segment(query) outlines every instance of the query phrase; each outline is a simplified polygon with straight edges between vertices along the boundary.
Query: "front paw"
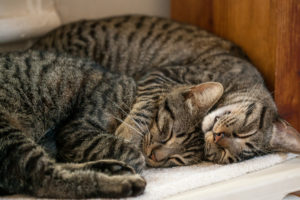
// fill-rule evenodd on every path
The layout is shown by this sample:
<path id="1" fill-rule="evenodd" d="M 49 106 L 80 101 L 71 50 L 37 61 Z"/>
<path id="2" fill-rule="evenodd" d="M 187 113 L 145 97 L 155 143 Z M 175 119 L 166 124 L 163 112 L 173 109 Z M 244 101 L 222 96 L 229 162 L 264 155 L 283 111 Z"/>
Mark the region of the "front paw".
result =
<path id="1" fill-rule="evenodd" d="M 129 166 L 125 163 L 121 161 L 113 160 L 100 160 L 98 161 L 94 161 L 83 163 L 85 164 L 84 169 L 88 169 L 93 170 L 104 173 L 110 175 L 122 175 L 135 174 L 135 170 L 131 167 Z"/>
<path id="2" fill-rule="evenodd" d="M 115 192 L 120 194 L 115 195 L 117 196 L 115 197 L 124 197 L 137 196 L 143 193 L 145 189 L 146 185 L 146 183 L 145 179 L 141 176 L 136 174 L 136 175 L 125 176 L 121 176 L 119 177 L 121 182 L 119 189 L 120 190 Z"/>
<path id="3" fill-rule="evenodd" d="M 146 182 L 142 176 L 136 174 L 124 175 L 115 175 L 109 176 L 105 174 L 99 172 L 88 170 L 72 170 L 62 169 L 62 165 L 58 165 L 56 169 L 52 170 L 53 174 L 41 178 L 41 184 L 35 184 L 35 187 L 30 187 L 29 193 L 37 197 L 58 198 L 97 198 L 101 197 L 108 198 L 123 198 L 132 196 L 136 196 L 142 194 L 146 186 Z"/>

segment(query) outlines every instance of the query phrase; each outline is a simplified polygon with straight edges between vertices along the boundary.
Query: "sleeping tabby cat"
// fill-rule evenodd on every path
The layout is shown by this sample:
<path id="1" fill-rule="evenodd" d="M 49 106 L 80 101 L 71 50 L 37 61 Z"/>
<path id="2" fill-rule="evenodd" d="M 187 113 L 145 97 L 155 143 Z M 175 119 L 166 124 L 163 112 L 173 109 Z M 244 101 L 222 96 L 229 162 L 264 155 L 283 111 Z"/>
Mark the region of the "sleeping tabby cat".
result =
<path id="1" fill-rule="evenodd" d="M 280 118 L 271 95 L 265 87 L 261 76 L 249 61 L 245 57 L 238 47 L 231 43 L 196 27 L 157 17 L 139 16 L 121 16 L 104 19 L 76 22 L 61 27 L 49 33 L 35 44 L 32 48 L 50 50 L 69 53 L 75 56 L 90 58 L 111 71 L 125 74 L 134 78 L 138 85 L 136 100 L 129 114 L 121 125 L 117 128 L 116 134 L 138 145 L 141 143 L 145 150 L 147 163 L 152 166 L 169 166 L 171 162 L 180 165 L 189 163 L 188 159 L 193 153 L 184 152 L 186 142 L 191 140 L 190 134 L 198 133 L 203 140 L 205 159 L 220 163 L 228 163 L 240 161 L 275 151 L 286 151 L 300 153 L 300 138 L 298 132 Z M 163 93 L 178 84 L 197 84 L 208 81 L 216 81 L 222 83 L 225 89 L 224 94 L 221 99 L 204 119 L 202 123 L 202 130 L 198 128 L 202 118 L 198 118 L 195 122 L 190 118 L 193 114 L 193 106 L 184 112 L 176 107 L 173 97 L 159 98 Z M 184 102 L 188 104 L 198 96 L 186 92 L 181 98 L 189 100 Z M 148 77 L 140 78 L 148 71 Z M 172 84 L 164 84 L 168 81 Z M 141 137 L 141 133 L 146 137 Z"/>
<path id="2" fill-rule="evenodd" d="M 0 190 L 10 193 L 24 193 L 39 197 L 58 198 L 116 197 L 134 196 L 143 193 L 146 183 L 140 175 L 135 174 L 135 171 L 140 172 L 145 164 L 146 142 L 142 151 L 133 144 L 118 137 L 113 134 L 119 124 L 126 115 L 134 101 L 136 94 L 136 84 L 133 79 L 124 75 L 113 74 L 94 63 L 83 59 L 76 59 L 68 56 L 38 51 L 29 51 L 21 53 L 1 54 L 0 59 Z M 176 108 L 182 115 L 182 129 L 193 127 L 221 97 L 223 90 L 222 84 L 211 82 L 197 85 L 189 84 L 175 84 L 176 79 L 165 81 L 164 87 L 171 90 L 162 89 L 160 100 L 168 99 L 170 103 L 164 103 L 164 107 Z M 187 155 L 186 162 L 181 164 L 190 164 L 202 161 L 203 137 L 194 131 L 180 144 L 173 142 L 174 153 L 168 164 L 169 166 L 177 163 L 177 154 Z M 54 159 L 50 157 L 52 151 L 45 138 L 45 132 L 54 132 L 57 154 Z M 152 72 L 139 80 L 145 83 L 159 73 Z M 161 114 L 162 117 L 168 117 L 167 113 Z M 144 140 L 152 142 L 151 137 Z M 185 138 L 178 135 L 177 138 Z"/>

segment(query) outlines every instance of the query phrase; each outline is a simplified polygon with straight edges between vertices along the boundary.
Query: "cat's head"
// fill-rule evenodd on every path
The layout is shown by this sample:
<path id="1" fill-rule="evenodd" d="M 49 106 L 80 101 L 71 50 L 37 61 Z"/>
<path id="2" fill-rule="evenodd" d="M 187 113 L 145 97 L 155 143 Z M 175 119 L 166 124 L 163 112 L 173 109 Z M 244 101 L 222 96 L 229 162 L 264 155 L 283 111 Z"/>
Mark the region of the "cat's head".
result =
<path id="1" fill-rule="evenodd" d="M 270 95 L 260 98 L 251 98 L 242 100 L 227 106 L 222 106 L 210 112 L 204 119 L 202 123 L 202 129 L 205 135 L 205 157 L 207 160 L 222 164 L 237 162 L 268 153 L 277 152 L 289 152 L 300 153 L 300 134 L 286 122 L 278 117 L 275 105 Z M 258 90 L 262 92 L 253 94 L 262 97 L 264 93 L 268 94 L 266 91 Z"/>
<path id="2" fill-rule="evenodd" d="M 164 167 L 195 164 L 202 159 L 203 147 L 203 134 L 201 134 L 201 122 L 211 107 L 219 100 L 223 93 L 223 87 L 220 83 L 210 82 L 201 84 L 192 86 L 182 86 L 174 88 L 161 99 L 156 116 L 153 122 L 143 140 L 142 148 L 146 158 L 146 162 L 148 166 L 157 167 Z"/>

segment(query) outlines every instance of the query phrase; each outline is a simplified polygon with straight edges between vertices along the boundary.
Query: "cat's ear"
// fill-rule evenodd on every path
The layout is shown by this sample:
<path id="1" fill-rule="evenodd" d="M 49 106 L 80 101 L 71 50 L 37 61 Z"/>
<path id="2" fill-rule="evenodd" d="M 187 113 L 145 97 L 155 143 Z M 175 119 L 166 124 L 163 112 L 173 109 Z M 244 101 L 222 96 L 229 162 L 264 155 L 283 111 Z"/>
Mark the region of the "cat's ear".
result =
<path id="1" fill-rule="evenodd" d="M 183 95 L 186 103 L 190 111 L 192 112 L 196 111 L 197 113 L 200 109 L 201 112 L 207 112 L 220 98 L 223 94 L 224 90 L 223 85 L 217 82 L 207 82 L 192 87 L 186 92 Z"/>
<path id="2" fill-rule="evenodd" d="M 273 125 L 272 136 L 270 140 L 270 145 L 272 150 L 276 151 L 285 152 L 300 153 L 300 133 L 289 124 L 285 121 L 281 119 L 280 119 L 273 123 Z"/>

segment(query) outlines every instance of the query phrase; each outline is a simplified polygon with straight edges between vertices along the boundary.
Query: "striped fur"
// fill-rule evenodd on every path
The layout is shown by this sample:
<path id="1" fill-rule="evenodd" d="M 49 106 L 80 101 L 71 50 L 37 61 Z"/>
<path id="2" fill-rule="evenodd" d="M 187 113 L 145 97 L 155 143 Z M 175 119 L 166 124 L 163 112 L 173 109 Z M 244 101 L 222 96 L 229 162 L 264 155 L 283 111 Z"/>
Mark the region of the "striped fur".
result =
<path id="1" fill-rule="evenodd" d="M 174 87 L 186 86 L 186 90 L 198 84 L 209 81 L 221 82 L 225 89 L 224 94 L 222 98 L 204 119 L 202 125 L 202 130 L 198 131 L 200 140 L 204 137 L 204 158 L 219 163 L 226 163 L 239 161 L 272 151 L 269 143 L 272 137 L 274 125 L 278 118 L 276 107 L 270 94 L 265 87 L 261 76 L 236 45 L 198 28 L 193 26 L 172 21 L 172 20 L 155 17 L 141 16 L 121 16 L 103 19 L 76 22 L 61 27 L 49 33 L 38 41 L 32 48 L 71 53 L 76 56 L 90 58 L 111 71 L 132 76 L 137 82 L 137 96 L 134 104 L 129 114 L 116 131 L 116 135 L 144 147 L 151 143 L 154 138 L 162 134 L 158 127 L 160 116 L 161 109 L 168 113 L 168 106 L 163 106 Z M 182 158 L 183 153 L 175 153 L 177 157 L 181 157 L 181 161 L 169 162 L 174 153 L 165 157 L 162 164 L 150 150 L 145 150 L 147 164 L 153 166 L 163 166 L 192 163 Z M 169 138 L 174 138 L 178 134 L 185 133 L 186 137 L 195 130 L 199 130 L 196 123 L 190 126 L 190 131 L 186 129 L 184 118 L 192 117 L 188 115 L 181 115 L 175 120 L 166 120 L 166 127 L 170 127 L 177 121 L 181 121 L 183 129 L 178 131 Z M 179 98 L 174 104 L 175 109 L 183 110 L 177 106 L 182 104 Z M 201 122 L 203 115 L 195 117 Z M 179 140 L 173 139 L 174 143 L 181 141 Z M 162 153 L 157 152 L 161 158 Z M 168 119 L 173 118 L 170 114 Z M 199 152 L 198 148 L 194 153 Z M 190 97 L 194 95 L 186 95 Z"/>
<path id="2" fill-rule="evenodd" d="M 142 153 L 133 145 L 113 135 L 109 130 L 114 130 L 119 123 L 115 118 L 121 118 L 125 115 L 113 107 L 111 101 L 119 105 L 130 105 L 134 99 L 136 88 L 135 82 L 131 78 L 112 74 L 101 68 L 93 62 L 75 59 L 67 56 L 59 56 L 55 54 L 35 51 L 1 55 L 0 60 L 0 174 L 0 189 L 12 193 L 24 193 L 40 197 L 57 198 L 117 197 L 135 196 L 143 192 L 146 183 L 142 177 L 136 174 L 134 168 L 139 171 L 143 168 L 145 162 Z M 57 161 L 70 163 L 66 164 L 57 163 L 39 143 L 48 129 L 54 129 L 57 148 Z"/>
<path id="3" fill-rule="evenodd" d="M 197 163 L 204 159 L 220 163 L 229 163 L 243 160 L 272 151 L 281 151 L 294 150 L 299 153 L 300 140 L 284 147 L 280 143 L 283 137 L 281 133 L 289 126 L 284 123 L 278 123 L 278 117 L 275 105 L 270 94 L 264 86 L 261 76 L 247 60 L 235 45 L 198 28 L 166 19 L 142 16 L 122 16 L 106 19 L 76 22 L 59 28 L 48 34 L 34 45 L 33 49 L 51 50 L 93 60 L 105 68 L 102 68 L 92 62 L 76 59 L 63 55 L 31 51 L 19 54 L 2 55 L 0 59 L 0 108 L 0 177 L 0 191 L 4 190 L 13 193 L 26 193 L 41 197 L 79 198 L 94 197 L 123 197 L 136 195 L 144 191 L 145 181 L 133 170 L 140 171 L 146 162 L 149 166 L 164 167 Z M 48 136 L 55 140 L 55 146 L 48 140 Z M 290 127 L 289 132 L 296 133 Z"/>

